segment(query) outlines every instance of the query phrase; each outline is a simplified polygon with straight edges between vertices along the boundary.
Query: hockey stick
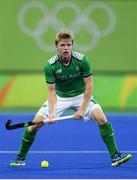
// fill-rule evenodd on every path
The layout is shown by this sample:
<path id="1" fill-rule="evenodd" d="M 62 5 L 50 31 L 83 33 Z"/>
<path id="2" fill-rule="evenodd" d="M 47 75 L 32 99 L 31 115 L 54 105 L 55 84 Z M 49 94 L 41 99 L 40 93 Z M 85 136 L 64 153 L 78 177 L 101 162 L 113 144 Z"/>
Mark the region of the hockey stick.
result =
<path id="1" fill-rule="evenodd" d="M 21 128 L 30 126 L 35 125 L 41 125 L 49 122 L 49 119 L 44 119 L 43 121 L 37 122 L 33 122 L 31 121 L 14 124 L 10 124 L 12 123 L 12 120 L 7 120 L 6 124 L 5 125 L 5 126 L 7 130 L 11 130 Z M 72 115 L 68 115 L 70 116 L 64 116 L 52 119 L 55 121 L 64 120 L 72 119 L 75 117 Z"/>
<path id="2" fill-rule="evenodd" d="M 6 129 L 8 130 L 12 130 L 21 128 L 30 126 L 35 125 L 41 125 L 49 122 L 49 119 L 45 119 L 42 121 L 38 122 L 34 122 L 30 121 L 21 123 L 13 124 L 12 125 L 12 120 L 7 120 L 6 124 L 5 125 Z M 54 121 L 67 120 L 74 119 L 74 115 L 67 115 L 69 116 L 64 116 L 55 118 L 53 119 Z M 85 121 L 87 121 L 87 117 L 86 117 L 82 119 Z"/>

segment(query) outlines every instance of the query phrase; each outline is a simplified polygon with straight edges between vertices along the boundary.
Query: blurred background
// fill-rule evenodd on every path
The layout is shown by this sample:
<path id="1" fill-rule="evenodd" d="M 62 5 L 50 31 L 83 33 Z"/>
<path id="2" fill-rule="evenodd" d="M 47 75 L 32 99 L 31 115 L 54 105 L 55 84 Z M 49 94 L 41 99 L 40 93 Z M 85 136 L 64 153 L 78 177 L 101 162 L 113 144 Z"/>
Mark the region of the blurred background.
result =
<path id="1" fill-rule="evenodd" d="M 91 62 L 94 78 L 94 86 L 95 84 L 94 95 L 95 99 L 99 102 L 106 111 L 127 112 L 125 111 L 136 112 L 137 110 L 137 2 L 133 0 L 128 1 L 126 0 L 95 1 L 91 0 L 71 0 L 67 1 L 63 0 L 19 0 L 0 0 L 0 107 L 1 111 L 13 109 L 20 110 L 28 110 L 39 109 L 43 103 L 47 98 L 47 89 L 44 74 L 44 65 L 50 57 L 54 55 L 56 52 L 54 45 L 55 34 L 62 28 L 67 28 L 73 31 L 75 37 L 74 50 L 85 54 Z"/>

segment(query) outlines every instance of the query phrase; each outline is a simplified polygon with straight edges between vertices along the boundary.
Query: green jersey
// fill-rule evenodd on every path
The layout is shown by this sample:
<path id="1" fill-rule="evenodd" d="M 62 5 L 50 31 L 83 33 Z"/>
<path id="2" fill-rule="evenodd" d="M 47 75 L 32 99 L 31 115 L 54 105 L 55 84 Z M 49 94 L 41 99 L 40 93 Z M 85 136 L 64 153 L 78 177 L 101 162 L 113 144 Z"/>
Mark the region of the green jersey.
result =
<path id="1" fill-rule="evenodd" d="M 56 55 L 49 59 L 48 62 L 45 67 L 45 72 L 46 82 L 50 84 L 55 83 L 56 94 L 59 96 L 64 97 L 73 97 L 78 95 L 84 93 L 85 89 L 84 78 L 89 76 L 92 74 L 90 65 L 86 57 L 82 54 L 78 52 L 72 52 L 72 55 L 71 60 L 68 66 L 64 66 L 61 61 L 59 55 Z"/>

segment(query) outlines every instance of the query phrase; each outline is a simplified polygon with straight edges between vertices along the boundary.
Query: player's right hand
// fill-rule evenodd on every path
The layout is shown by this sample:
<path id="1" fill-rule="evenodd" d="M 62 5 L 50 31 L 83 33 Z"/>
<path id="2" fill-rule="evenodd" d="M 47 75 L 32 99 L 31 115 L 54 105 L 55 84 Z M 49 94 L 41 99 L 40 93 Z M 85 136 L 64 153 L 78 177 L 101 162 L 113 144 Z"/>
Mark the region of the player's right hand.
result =
<path id="1" fill-rule="evenodd" d="M 49 115 L 48 120 L 49 118 L 49 120 L 48 124 L 50 124 L 48 125 L 53 124 L 57 122 L 53 119 L 56 118 L 56 115 L 51 115 L 53 114 Z"/>

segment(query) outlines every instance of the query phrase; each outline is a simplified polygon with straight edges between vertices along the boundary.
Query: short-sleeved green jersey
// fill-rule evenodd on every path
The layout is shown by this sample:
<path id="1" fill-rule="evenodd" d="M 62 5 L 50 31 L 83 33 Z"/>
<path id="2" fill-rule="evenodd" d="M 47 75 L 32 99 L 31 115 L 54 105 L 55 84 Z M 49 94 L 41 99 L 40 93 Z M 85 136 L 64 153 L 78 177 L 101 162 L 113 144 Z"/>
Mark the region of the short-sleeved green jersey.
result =
<path id="1" fill-rule="evenodd" d="M 78 52 L 72 52 L 72 55 L 71 60 L 68 66 L 64 66 L 61 61 L 59 56 L 57 55 L 56 55 L 49 59 L 47 64 L 45 66 L 45 72 L 46 82 L 50 84 L 55 83 L 56 92 L 58 96 L 65 97 L 73 97 L 78 95 L 84 93 L 85 89 L 84 78 L 90 76 L 92 73 L 90 65 L 86 57 L 82 54 Z"/>

